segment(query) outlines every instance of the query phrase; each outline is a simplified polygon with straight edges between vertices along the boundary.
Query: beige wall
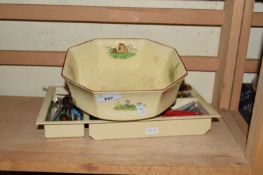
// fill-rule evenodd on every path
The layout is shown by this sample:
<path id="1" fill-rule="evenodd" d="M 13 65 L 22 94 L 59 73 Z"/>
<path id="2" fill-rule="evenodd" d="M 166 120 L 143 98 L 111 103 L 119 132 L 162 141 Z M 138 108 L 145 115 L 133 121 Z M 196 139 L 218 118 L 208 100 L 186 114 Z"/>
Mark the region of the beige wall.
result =
<path id="1" fill-rule="evenodd" d="M 171 46 L 177 49 L 180 55 L 199 55 L 216 56 L 220 29 L 216 27 L 197 27 L 175 26 L 141 25 L 124 25 L 102 24 L 56 23 L 15 22 L 7 21 L 0 21 L 0 49 L 9 50 L 53 50 L 64 51 L 69 47 L 88 40 L 99 37 L 131 37 L 148 38 Z M 42 90 L 43 87 L 65 84 L 60 75 L 61 68 L 52 67 L 0 66 L 0 95 L 11 95 L 42 96 L 45 94 Z M 46 1 L 42 0 L 0 0 L 0 3 L 21 3 L 64 4 L 104 5 L 119 6 L 154 7 L 167 7 L 190 8 L 201 8 L 222 9 L 223 3 L 214 1 L 184 1 L 162 0 L 77 0 L 50 0 Z M 214 77 L 214 73 L 189 72 L 186 81 L 191 84 L 210 102 L 211 100 Z M 259 58 L 262 45 L 263 30 L 260 28 L 252 30 L 249 46 L 248 57 Z M 257 4 L 255 10 L 259 11 L 263 11 L 262 4 Z M 245 75 L 245 81 L 250 81 L 253 75 Z"/>

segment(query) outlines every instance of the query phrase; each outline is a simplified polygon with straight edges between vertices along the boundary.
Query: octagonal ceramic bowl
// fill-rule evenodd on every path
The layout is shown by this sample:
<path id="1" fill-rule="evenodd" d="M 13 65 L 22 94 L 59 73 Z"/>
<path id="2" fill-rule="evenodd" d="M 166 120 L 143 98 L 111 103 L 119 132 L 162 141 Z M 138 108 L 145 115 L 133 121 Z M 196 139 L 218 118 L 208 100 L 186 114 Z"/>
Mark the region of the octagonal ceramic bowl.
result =
<path id="1" fill-rule="evenodd" d="M 74 102 L 79 108 L 88 113 L 99 118 L 109 120 L 138 120 L 153 117 L 161 113 L 175 102 L 180 85 L 187 73 L 181 60 L 175 49 L 153 41 L 145 39 L 95 39 L 68 49 L 65 60 L 62 72 L 62 76 L 69 87 Z"/>

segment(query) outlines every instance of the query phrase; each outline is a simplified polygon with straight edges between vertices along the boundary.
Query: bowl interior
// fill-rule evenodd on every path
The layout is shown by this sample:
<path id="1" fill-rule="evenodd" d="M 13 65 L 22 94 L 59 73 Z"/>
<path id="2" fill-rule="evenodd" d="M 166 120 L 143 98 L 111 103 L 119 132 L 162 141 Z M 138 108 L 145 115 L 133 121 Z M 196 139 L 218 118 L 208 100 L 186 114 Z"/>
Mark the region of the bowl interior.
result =
<path id="1" fill-rule="evenodd" d="M 65 78 L 75 83 L 94 91 L 115 91 L 138 90 L 153 90 L 164 89 L 185 75 L 186 71 L 177 53 L 174 49 L 152 41 L 143 39 L 96 39 L 71 48 L 68 50 L 62 74 Z"/>

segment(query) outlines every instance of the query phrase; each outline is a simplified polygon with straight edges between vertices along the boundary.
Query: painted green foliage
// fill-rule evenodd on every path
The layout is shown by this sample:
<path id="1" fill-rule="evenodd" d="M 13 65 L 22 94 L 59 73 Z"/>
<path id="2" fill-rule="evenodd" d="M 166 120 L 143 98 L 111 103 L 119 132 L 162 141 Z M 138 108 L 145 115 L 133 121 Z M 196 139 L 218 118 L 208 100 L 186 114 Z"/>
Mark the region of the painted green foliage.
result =
<path id="1" fill-rule="evenodd" d="M 125 44 L 121 43 L 120 44 L 119 42 L 118 47 L 114 48 L 110 47 L 108 47 L 109 50 L 108 51 L 110 56 L 117 59 L 127 59 L 136 55 L 136 51 L 137 51 L 131 44 L 127 46 Z"/>
<path id="2" fill-rule="evenodd" d="M 130 104 L 130 101 L 128 100 L 126 100 L 125 103 L 122 103 L 118 102 L 114 108 L 115 110 L 128 111 L 135 111 L 136 110 L 136 106 L 134 104 Z"/>
<path id="3" fill-rule="evenodd" d="M 169 78 L 171 82 L 173 82 L 175 78 L 175 67 L 172 63 L 169 67 Z"/>

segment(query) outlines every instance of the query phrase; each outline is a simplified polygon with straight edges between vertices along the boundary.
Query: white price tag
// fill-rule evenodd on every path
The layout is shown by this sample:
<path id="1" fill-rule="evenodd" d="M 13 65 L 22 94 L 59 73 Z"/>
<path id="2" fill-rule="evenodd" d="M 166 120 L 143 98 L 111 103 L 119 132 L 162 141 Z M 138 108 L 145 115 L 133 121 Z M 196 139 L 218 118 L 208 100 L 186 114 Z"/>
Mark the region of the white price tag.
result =
<path id="1" fill-rule="evenodd" d="M 144 104 L 141 103 L 137 103 L 136 106 L 136 108 L 138 112 L 139 116 L 145 116 L 146 114 L 146 109 L 144 105 Z"/>
<path id="2" fill-rule="evenodd" d="M 109 94 L 104 94 L 96 95 L 97 102 L 103 103 L 104 102 L 109 102 L 121 99 L 121 95 L 117 93 L 113 93 Z"/>
<path id="3" fill-rule="evenodd" d="M 145 128 L 145 134 L 148 135 L 152 135 L 160 133 L 159 132 L 159 128 L 157 127 L 151 127 L 149 128 Z"/>

